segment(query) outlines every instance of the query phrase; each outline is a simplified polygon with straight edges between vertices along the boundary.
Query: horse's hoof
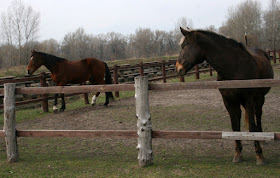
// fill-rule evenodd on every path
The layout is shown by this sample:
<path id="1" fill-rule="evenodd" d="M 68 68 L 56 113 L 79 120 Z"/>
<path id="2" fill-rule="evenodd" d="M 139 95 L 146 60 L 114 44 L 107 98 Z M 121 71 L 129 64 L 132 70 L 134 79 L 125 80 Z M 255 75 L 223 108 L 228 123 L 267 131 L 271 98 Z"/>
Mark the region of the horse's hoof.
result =
<path id="1" fill-rule="evenodd" d="M 65 109 L 59 109 L 59 112 L 64 112 Z"/>
<path id="2" fill-rule="evenodd" d="M 95 103 L 92 103 L 91 106 L 94 107 L 95 105 Z"/>
<path id="3" fill-rule="evenodd" d="M 242 158 L 239 154 L 238 156 L 234 156 L 232 163 L 233 162 L 234 163 L 238 163 L 242 162 Z"/>
<path id="4" fill-rule="evenodd" d="M 54 110 L 53 109 L 53 113 L 57 114 L 58 113 L 58 109 Z"/>
<path id="5" fill-rule="evenodd" d="M 262 156 L 257 156 L 256 163 L 256 165 L 264 165 L 265 163 L 264 157 Z"/>
<path id="6" fill-rule="evenodd" d="M 105 103 L 104 106 L 107 107 L 108 107 L 108 104 Z"/>

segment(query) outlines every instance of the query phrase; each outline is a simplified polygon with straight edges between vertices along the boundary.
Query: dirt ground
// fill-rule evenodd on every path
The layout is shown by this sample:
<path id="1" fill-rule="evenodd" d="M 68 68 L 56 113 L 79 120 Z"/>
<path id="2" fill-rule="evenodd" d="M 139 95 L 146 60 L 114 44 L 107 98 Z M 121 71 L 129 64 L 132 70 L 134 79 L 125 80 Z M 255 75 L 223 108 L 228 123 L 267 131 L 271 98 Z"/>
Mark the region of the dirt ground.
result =
<path id="1" fill-rule="evenodd" d="M 130 97 L 112 102 L 109 107 L 105 107 L 101 104 L 97 105 L 93 107 L 89 105 L 84 107 L 72 110 L 64 110 L 66 111 L 58 114 L 51 114 L 34 120 L 30 120 L 17 124 L 17 129 L 60 129 L 64 130 L 69 129 L 75 130 L 98 129 L 113 129 L 111 130 L 120 129 L 136 129 L 135 108 L 135 101 L 134 97 Z M 198 107 L 215 108 L 217 112 L 221 112 L 225 117 L 229 117 L 223 103 L 221 95 L 218 90 L 186 90 L 182 91 L 149 91 L 150 105 L 152 107 L 162 106 L 165 107 L 178 106 L 181 108 L 187 105 L 197 106 Z M 264 115 L 267 113 L 274 115 L 279 115 L 280 113 L 279 105 L 280 97 L 277 92 L 272 92 L 280 89 L 278 88 L 274 88 L 271 92 L 266 95 L 266 101 L 263 108 Z M 127 117 L 127 115 L 121 116 L 122 112 L 132 116 L 131 122 L 122 122 L 121 117 Z M 280 75 L 276 73 L 275 78 L 279 80 Z"/>

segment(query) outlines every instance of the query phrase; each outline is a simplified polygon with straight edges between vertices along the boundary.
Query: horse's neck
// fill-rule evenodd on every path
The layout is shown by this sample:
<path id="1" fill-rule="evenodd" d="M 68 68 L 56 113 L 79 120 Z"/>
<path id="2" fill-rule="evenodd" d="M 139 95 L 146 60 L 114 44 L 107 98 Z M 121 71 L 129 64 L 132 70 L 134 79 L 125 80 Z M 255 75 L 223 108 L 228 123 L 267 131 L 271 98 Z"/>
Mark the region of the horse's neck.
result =
<path id="1" fill-rule="evenodd" d="M 58 62 L 60 62 L 59 58 L 53 57 L 45 57 L 44 60 L 44 64 L 47 69 L 52 73 L 53 73 L 55 69 L 55 65 L 56 66 Z"/>
<path id="2" fill-rule="evenodd" d="M 217 72 L 220 77 L 224 79 L 231 79 L 234 77 L 238 77 L 235 75 L 240 75 L 242 74 L 237 74 L 235 73 L 240 71 L 240 66 L 243 65 L 251 65 L 251 63 L 247 61 L 249 61 L 247 52 L 237 48 L 238 47 L 233 47 L 229 45 L 225 45 L 223 46 L 218 44 L 214 45 L 210 44 L 206 49 L 206 60 Z"/>

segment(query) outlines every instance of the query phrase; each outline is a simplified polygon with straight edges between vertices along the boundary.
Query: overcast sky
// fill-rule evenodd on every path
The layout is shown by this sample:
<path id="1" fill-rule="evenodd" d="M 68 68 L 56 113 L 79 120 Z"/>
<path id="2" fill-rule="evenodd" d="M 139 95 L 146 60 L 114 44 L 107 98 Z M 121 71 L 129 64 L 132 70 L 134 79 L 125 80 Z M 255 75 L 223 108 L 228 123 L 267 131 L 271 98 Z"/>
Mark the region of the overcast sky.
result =
<path id="1" fill-rule="evenodd" d="M 93 34 L 97 34 L 111 32 L 118 32 L 124 34 L 134 33 L 137 28 L 139 27 L 163 30 L 168 31 L 174 29 L 177 20 L 181 17 L 186 17 L 191 19 L 195 28 L 204 28 L 213 25 L 218 29 L 226 19 L 228 8 L 236 5 L 245 0 L 23 0 L 24 3 L 33 7 L 33 9 L 40 12 L 40 18 L 41 22 L 40 27 L 40 36 L 39 40 L 43 40 L 53 38 L 59 41 L 63 39 L 64 35 L 70 32 L 74 32 L 77 28 L 81 27 L 85 29 L 86 33 Z M 0 13 L 6 12 L 9 5 L 11 4 L 12 0 L 0 0 Z M 268 7 L 269 0 L 259 0 L 264 8 Z"/>

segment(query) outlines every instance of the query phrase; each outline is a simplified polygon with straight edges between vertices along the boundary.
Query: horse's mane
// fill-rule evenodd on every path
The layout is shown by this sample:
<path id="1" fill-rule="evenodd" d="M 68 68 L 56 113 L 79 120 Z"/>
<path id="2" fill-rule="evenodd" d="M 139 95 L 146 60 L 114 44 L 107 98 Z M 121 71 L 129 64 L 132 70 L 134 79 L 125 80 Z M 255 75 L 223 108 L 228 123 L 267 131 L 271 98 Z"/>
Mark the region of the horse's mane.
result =
<path id="1" fill-rule="evenodd" d="M 67 59 L 62 58 L 49 54 L 41 52 L 35 52 L 44 58 L 45 60 L 44 65 L 49 69 L 51 69 L 55 66 L 57 62 L 61 62 Z"/>
<path id="2" fill-rule="evenodd" d="M 231 38 L 225 37 L 224 35 L 216 33 L 212 31 L 202 30 L 190 30 L 188 31 L 194 32 L 198 32 L 212 38 L 214 41 L 218 43 L 223 45 L 226 44 L 231 46 L 232 47 L 238 48 L 245 51 L 245 52 L 249 52 L 251 55 L 251 53 L 245 45 Z M 184 35 L 181 39 L 179 44 L 181 45 L 185 39 L 185 37 Z"/>
<path id="3" fill-rule="evenodd" d="M 251 54 L 252 55 L 251 51 L 249 50 L 248 49 L 244 44 L 237 41 L 231 38 L 225 36 L 221 34 L 216 33 L 211 31 L 202 30 L 198 30 L 196 31 L 207 36 L 209 36 L 213 39 L 218 43 L 222 45 L 228 45 L 232 47 L 232 48 L 236 48 L 245 51 L 243 52 L 247 52 Z"/>

